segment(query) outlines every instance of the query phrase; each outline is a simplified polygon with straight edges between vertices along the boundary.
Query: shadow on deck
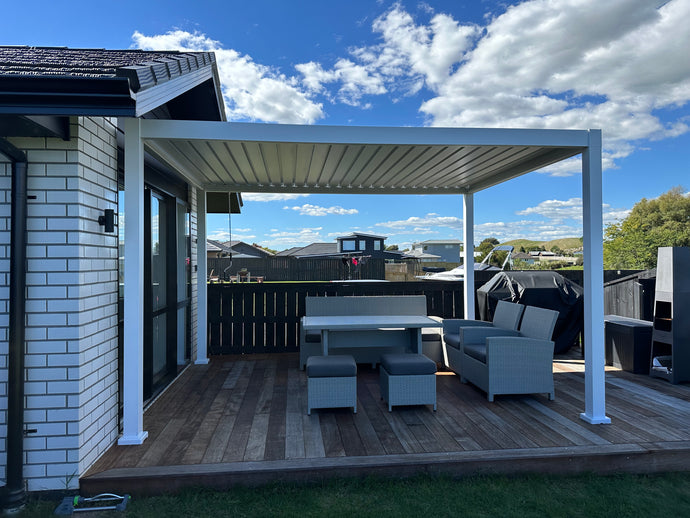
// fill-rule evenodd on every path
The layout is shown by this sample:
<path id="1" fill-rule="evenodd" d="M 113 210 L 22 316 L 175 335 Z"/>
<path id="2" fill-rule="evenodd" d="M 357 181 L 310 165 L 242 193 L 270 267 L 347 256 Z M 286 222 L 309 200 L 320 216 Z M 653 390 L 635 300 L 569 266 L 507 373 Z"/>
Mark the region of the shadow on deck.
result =
<path id="1" fill-rule="evenodd" d="M 613 420 L 611 425 L 590 425 L 578 417 L 584 409 L 583 361 L 572 355 L 554 361 L 556 400 L 550 402 L 546 396 L 497 396 L 495 404 L 487 402 L 485 394 L 471 385 L 461 385 L 458 375 L 440 371 L 437 377 L 438 412 L 428 407 L 396 407 L 390 414 L 379 396 L 378 371 L 363 365 L 358 368 L 358 414 L 346 409 L 316 410 L 306 415 L 306 374 L 298 368 L 297 354 L 270 355 L 213 357 L 208 365 L 192 365 L 145 411 L 144 426 L 150 435 L 142 446 L 112 446 L 80 481 L 82 491 L 90 495 L 104 491 L 137 494 L 155 494 L 192 486 L 223 488 L 236 484 L 255 485 L 278 481 L 314 481 L 333 476 L 405 476 L 420 473 L 463 475 L 482 473 L 570 473 L 657 472 L 687 470 L 690 463 L 690 387 L 607 368 L 606 381 L 607 414 Z"/>

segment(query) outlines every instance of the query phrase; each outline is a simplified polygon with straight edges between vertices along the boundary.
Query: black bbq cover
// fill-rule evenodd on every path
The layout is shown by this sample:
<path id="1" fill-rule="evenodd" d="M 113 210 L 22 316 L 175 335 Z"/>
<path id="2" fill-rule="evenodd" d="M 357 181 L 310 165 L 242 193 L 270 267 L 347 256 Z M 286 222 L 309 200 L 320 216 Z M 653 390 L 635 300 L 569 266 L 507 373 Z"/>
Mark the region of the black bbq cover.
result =
<path id="1" fill-rule="evenodd" d="M 503 300 L 554 310 L 559 312 L 553 336 L 555 344 L 554 353 L 558 354 L 566 351 L 574 344 L 583 327 L 583 288 L 577 284 L 552 271 L 502 271 L 494 276 L 487 283 L 477 290 L 478 311 L 482 320 L 491 320 L 498 301 Z"/>

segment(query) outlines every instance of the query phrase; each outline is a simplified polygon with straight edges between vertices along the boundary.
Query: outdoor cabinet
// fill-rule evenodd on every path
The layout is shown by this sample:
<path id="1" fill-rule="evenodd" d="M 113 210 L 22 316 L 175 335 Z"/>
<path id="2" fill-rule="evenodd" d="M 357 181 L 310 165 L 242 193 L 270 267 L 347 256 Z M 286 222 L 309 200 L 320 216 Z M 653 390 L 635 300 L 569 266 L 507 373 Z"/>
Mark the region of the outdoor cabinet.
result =
<path id="1" fill-rule="evenodd" d="M 648 374 L 650 369 L 650 355 L 652 339 L 653 322 L 615 315 L 605 315 L 605 348 L 606 364 L 637 374 Z"/>
<path id="2" fill-rule="evenodd" d="M 652 339 L 650 375 L 663 378 L 675 383 L 690 381 L 690 247 L 659 247 L 658 252 L 657 272 Z"/>

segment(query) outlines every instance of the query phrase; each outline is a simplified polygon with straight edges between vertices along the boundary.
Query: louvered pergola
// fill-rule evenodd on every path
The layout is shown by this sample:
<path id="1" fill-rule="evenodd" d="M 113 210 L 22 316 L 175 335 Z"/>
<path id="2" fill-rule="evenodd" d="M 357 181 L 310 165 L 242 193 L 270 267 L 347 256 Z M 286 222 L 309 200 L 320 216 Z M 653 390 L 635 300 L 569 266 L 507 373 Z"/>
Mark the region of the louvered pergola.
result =
<path id="1" fill-rule="evenodd" d="M 460 194 L 463 200 L 463 243 L 473 244 L 474 193 L 568 158 L 581 155 L 582 175 L 585 312 L 585 367 L 586 405 L 581 417 L 588 422 L 598 424 L 611 422 L 605 414 L 604 380 L 604 343 L 601 130 L 583 130 L 425 128 L 285 125 L 125 118 L 124 122 L 125 138 L 125 240 L 125 361 L 124 432 L 121 444 L 137 444 L 144 440 L 142 399 L 137 390 L 141 377 L 130 358 L 137 358 L 143 347 L 143 216 L 144 150 L 172 168 L 202 193 L 219 191 L 284 193 L 383 194 Z M 198 281 L 198 362 L 206 362 L 206 284 Z M 474 318 L 474 283 L 472 254 L 466 254 L 464 293 L 466 318 Z M 205 243 L 205 196 L 198 196 L 198 243 Z M 206 279 L 206 262 L 204 246 L 198 246 L 198 279 Z"/>

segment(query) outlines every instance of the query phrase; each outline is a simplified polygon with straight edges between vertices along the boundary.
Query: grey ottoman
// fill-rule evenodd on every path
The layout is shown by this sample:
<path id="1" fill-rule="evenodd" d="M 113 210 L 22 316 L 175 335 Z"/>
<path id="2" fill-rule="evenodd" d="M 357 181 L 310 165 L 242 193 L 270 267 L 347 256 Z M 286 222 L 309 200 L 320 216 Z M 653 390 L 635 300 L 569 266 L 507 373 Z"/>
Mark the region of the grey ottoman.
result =
<path id="1" fill-rule="evenodd" d="M 380 389 L 382 398 L 387 402 L 389 411 L 391 411 L 393 405 L 433 405 L 434 412 L 436 408 L 436 363 L 425 356 L 416 354 L 385 354 L 381 356 L 380 377 Z"/>
<path id="2" fill-rule="evenodd" d="M 357 365 L 352 355 L 330 355 L 328 356 L 311 356 L 307 359 L 306 370 L 308 381 L 308 413 L 310 416 L 312 408 L 352 407 L 355 413 L 357 409 L 356 384 Z"/>

